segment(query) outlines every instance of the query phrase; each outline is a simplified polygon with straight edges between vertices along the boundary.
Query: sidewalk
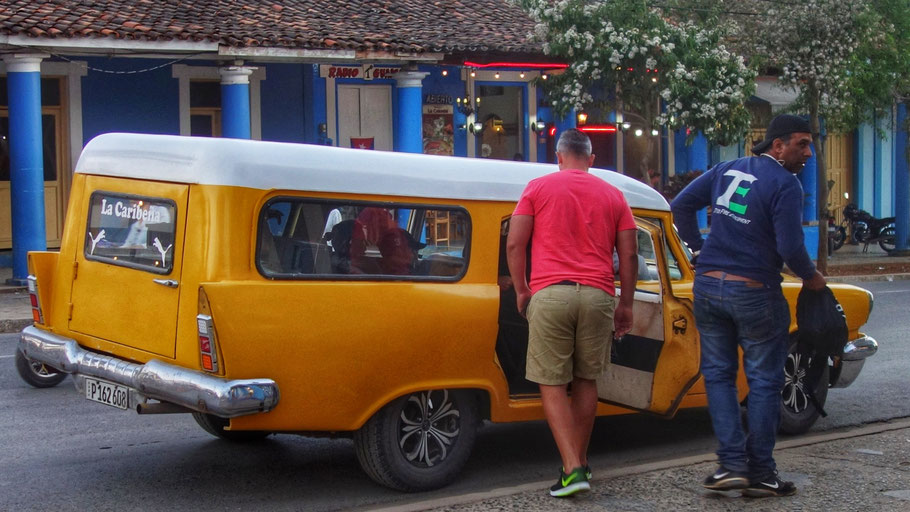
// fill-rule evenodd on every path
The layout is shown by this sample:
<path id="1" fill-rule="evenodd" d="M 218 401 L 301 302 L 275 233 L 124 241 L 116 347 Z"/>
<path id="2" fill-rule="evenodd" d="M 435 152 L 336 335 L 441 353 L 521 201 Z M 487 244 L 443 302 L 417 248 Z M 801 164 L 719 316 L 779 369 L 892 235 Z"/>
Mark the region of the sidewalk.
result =
<path id="1" fill-rule="evenodd" d="M 846 245 L 832 254 L 828 261 L 829 282 L 856 282 L 882 280 L 910 279 L 910 256 L 894 257 L 888 255 L 877 245 L 869 247 L 866 253 L 862 253 L 863 246 Z M 18 332 L 32 323 L 32 319 L 28 295 L 25 287 L 7 286 L 5 281 L 12 276 L 12 268 L 0 267 L 0 333 Z"/>
<path id="2" fill-rule="evenodd" d="M 548 488 L 556 479 L 486 492 L 436 499 L 379 509 L 385 512 L 406 512 L 422 510 L 472 512 L 520 510 L 526 512 L 571 510 L 576 511 L 794 511 L 798 510 L 831 512 L 868 510 L 884 512 L 910 510 L 910 419 L 901 419 L 859 427 L 849 431 L 828 433 L 779 441 L 775 454 L 781 477 L 796 484 L 798 492 L 790 497 L 754 499 L 742 497 L 738 491 L 720 493 L 708 491 L 701 486 L 702 480 L 716 468 L 715 455 L 709 454 L 623 468 L 595 468 L 591 492 L 563 499 L 549 497 Z"/>

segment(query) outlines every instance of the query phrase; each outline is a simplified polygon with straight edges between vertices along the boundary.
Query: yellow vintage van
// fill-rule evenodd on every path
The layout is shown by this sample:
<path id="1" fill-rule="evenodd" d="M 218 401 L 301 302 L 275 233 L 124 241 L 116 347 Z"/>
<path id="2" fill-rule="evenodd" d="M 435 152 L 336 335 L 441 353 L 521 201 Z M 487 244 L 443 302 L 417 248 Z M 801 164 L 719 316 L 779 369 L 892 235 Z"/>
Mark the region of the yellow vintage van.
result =
<path id="1" fill-rule="evenodd" d="M 523 378 L 528 325 L 516 310 L 505 267 L 504 242 L 515 202 L 529 180 L 557 169 L 551 165 L 380 152 L 255 141 L 109 133 L 89 142 L 77 163 L 61 251 L 29 253 L 34 325 L 23 330 L 18 352 L 26 368 L 42 370 L 32 380 L 71 374 L 86 400 L 140 413 L 187 412 L 209 433 L 231 441 L 247 441 L 278 433 L 350 435 L 364 470 L 382 485 L 409 491 L 430 489 L 450 483 L 466 461 L 482 421 L 511 422 L 544 418 L 537 387 Z M 666 200 L 647 185 L 610 171 L 591 170 L 623 191 L 636 216 L 641 267 L 635 295 L 634 330 L 612 347 L 611 364 L 599 382 L 600 416 L 642 411 L 669 418 L 680 409 L 707 405 L 699 373 L 699 344 L 691 307 L 693 272 L 686 249 L 676 235 Z M 859 332 L 873 306 L 871 293 L 853 286 L 831 285 L 847 314 L 850 338 L 843 357 L 829 361 L 817 396 L 823 404 L 828 387 L 849 386 L 878 344 Z M 804 392 L 807 361 L 794 350 L 787 363 L 787 384 L 781 395 L 785 431 L 806 431 L 819 414 Z M 783 284 L 794 306 L 799 282 Z"/>

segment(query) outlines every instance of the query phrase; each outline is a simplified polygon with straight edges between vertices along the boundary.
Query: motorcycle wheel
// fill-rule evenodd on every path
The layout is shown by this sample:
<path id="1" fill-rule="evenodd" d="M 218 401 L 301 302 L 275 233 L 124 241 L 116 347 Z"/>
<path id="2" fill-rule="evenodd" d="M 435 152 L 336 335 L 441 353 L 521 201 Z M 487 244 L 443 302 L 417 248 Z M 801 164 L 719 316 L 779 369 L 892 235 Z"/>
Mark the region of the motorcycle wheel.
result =
<path id="1" fill-rule="evenodd" d="M 832 248 L 835 251 L 841 248 L 844 244 L 846 240 L 847 236 L 846 231 L 844 227 L 841 226 L 837 228 L 832 236 L 833 243 Z"/>
<path id="2" fill-rule="evenodd" d="M 882 230 L 879 239 L 879 244 L 881 248 L 885 251 L 889 253 L 895 249 L 896 245 L 896 235 L 895 228 L 891 227 L 887 227 Z"/>

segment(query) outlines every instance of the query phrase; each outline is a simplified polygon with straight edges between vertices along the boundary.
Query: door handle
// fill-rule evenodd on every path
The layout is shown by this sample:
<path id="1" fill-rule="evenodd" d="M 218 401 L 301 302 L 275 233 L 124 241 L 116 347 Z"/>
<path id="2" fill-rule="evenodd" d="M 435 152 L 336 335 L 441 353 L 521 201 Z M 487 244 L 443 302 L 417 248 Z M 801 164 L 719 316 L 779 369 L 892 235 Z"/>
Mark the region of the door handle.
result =
<path id="1" fill-rule="evenodd" d="M 154 279 L 153 282 L 157 284 L 165 286 L 171 288 L 177 288 L 178 286 L 178 281 L 169 279 Z"/>
<path id="2" fill-rule="evenodd" d="M 672 327 L 675 334 L 685 334 L 687 327 L 687 320 L 685 316 L 681 316 L 674 319 L 672 323 Z"/>

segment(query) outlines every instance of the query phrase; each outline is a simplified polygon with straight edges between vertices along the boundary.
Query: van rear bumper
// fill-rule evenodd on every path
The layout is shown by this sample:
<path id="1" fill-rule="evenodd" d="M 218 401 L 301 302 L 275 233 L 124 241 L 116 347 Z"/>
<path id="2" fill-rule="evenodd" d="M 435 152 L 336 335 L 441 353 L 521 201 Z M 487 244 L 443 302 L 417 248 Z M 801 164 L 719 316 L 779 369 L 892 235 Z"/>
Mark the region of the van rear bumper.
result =
<path id="1" fill-rule="evenodd" d="M 73 339 L 61 336 L 31 326 L 25 328 L 20 335 L 19 348 L 28 359 L 39 361 L 63 372 L 100 379 L 122 385 L 137 391 L 141 396 L 174 404 L 196 411 L 228 418 L 270 411 L 277 405 L 279 398 L 278 385 L 272 379 L 256 379 L 228 380 L 197 371 L 155 360 L 142 364 L 133 363 L 111 356 L 88 351 L 80 347 Z"/>

